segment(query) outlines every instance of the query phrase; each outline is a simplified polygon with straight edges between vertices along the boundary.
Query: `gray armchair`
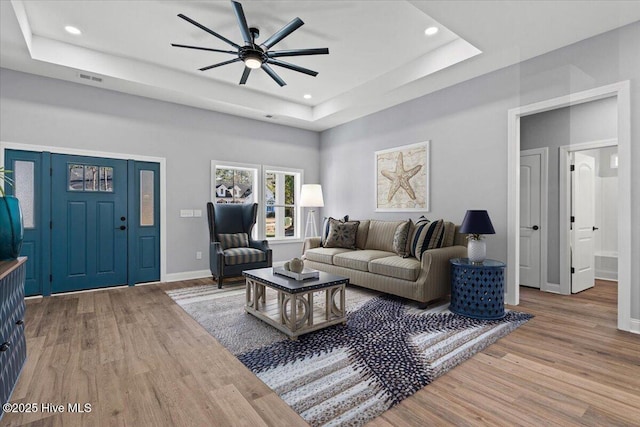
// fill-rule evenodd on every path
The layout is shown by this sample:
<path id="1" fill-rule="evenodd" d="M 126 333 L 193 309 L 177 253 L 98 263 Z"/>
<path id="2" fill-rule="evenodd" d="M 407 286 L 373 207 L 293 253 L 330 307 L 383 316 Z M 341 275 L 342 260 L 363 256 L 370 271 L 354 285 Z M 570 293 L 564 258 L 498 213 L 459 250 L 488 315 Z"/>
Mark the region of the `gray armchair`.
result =
<path id="1" fill-rule="evenodd" d="M 256 223 L 258 204 L 215 204 L 208 202 L 207 207 L 210 241 L 210 268 L 213 278 L 217 281 L 218 289 L 222 287 L 223 278 L 240 276 L 244 270 L 272 267 L 272 252 L 266 240 L 261 241 L 253 240 L 251 236 L 253 227 Z"/>

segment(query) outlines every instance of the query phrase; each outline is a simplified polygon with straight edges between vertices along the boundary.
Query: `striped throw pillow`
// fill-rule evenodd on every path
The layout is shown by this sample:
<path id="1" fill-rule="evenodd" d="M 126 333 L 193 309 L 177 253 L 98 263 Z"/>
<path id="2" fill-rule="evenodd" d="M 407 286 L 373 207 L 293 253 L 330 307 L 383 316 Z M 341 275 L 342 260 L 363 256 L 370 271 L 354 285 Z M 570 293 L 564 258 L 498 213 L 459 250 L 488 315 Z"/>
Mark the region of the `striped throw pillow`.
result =
<path id="1" fill-rule="evenodd" d="M 410 254 L 420 260 L 421 260 L 423 252 L 427 250 L 442 247 L 444 240 L 444 222 L 442 219 L 431 222 L 422 215 L 415 224 L 413 233 L 411 239 Z"/>
<path id="2" fill-rule="evenodd" d="M 444 236 L 443 243 L 441 247 L 449 247 L 454 245 L 455 235 L 455 224 L 451 222 L 445 220 L 444 225 Z"/>
<path id="3" fill-rule="evenodd" d="M 234 248 L 249 247 L 248 237 L 248 233 L 237 233 L 233 234 L 219 234 L 218 237 L 223 250 L 229 249 L 230 248 Z"/>

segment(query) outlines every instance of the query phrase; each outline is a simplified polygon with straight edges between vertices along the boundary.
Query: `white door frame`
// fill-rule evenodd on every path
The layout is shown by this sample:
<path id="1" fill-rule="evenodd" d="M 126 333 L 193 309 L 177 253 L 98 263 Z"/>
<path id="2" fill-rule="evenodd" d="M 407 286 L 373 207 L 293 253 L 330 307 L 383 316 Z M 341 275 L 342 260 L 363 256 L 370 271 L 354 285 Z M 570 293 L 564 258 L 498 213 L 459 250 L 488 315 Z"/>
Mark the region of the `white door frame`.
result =
<path id="1" fill-rule="evenodd" d="M 631 203 L 631 127 L 630 104 L 630 84 L 628 80 L 563 96 L 508 110 L 508 155 L 507 186 L 508 195 L 507 258 L 508 266 L 519 266 L 519 214 L 520 125 L 520 117 L 615 96 L 617 101 L 619 166 L 618 170 L 619 184 L 618 217 L 618 246 L 619 250 L 618 267 L 618 317 L 617 326 L 620 330 L 631 331 Z M 517 305 L 519 301 L 519 268 L 512 267 L 507 269 L 507 287 L 505 300 L 508 304 Z"/>
<path id="2" fill-rule="evenodd" d="M 604 140 L 561 146 L 559 150 L 559 210 L 560 256 L 560 284 L 559 293 L 566 295 L 571 295 L 571 275 L 570 271 L 571 259 L 570 230 L 569 226 L 571 213 L 571 194 L 570 187 L 571 183 L 568 178 L 570 169 L 570 153 L 573 152 L 614 146 L 618 145 L 618 139 L 608 139 Z"/>
<path id="3" fill-rule="evenodd" d="M 167 278 L 167 249 L 166 210 L 166 158 L 160 157 L 155 157 L 133 154 L 117 153 L 102 151 L 96 151 L 73 148 L 53 146 L 37 145 L 0 141 L 0 164 L 5 164 L 5 150 L 10 149 L 37 152 L 49 152 L 57 154 L 62 154 L 84 156 L 131 160 L 159 163 L 160 167 L 160 281 L 165 282 Z"/>
<path id="4" fill-rule="evenodd" d="M 539 148 L 520 151 L 520 156 L 535 155 L 539 155 L 541 160 L 540 171 L 541 176 L 540 201 L 540 291 L 553 292 L 555 291 L 548 282 L 548 157 L 549 147 L 543 148 Z"/>

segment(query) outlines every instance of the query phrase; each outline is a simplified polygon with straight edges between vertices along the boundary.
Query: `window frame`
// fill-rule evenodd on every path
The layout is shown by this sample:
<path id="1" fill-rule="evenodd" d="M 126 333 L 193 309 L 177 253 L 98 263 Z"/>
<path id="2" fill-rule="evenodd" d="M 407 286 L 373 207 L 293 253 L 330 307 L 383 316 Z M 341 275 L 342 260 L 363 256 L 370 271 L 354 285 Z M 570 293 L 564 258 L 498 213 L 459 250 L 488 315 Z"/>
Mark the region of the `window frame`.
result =
<path id="1" fill-rule="evenodd" d="M 243 163 L 215 160 L 211 160 L 210 196 L 211 203 L 216 203 L 216 173 L 217 169 L 224 169 L 247 170 L 253 172 L 255 182 L 255 186 L 253 196 L 253 200 L 259 204 L 263 201 L 262 196 L 263 179 L 262 166 L 257 164 Z M 256 225 L 253 230 L 252 237 L 254 239 L 261 239 L 265 235 L 264 226 L 264 221 L 260 221 L 260 212 L 258 212 L 257 221 Z"/>
<path id="2" fill-rule="evenodd" d="M 303 236 L 301 231 L 302 223 L 302 208 L 299 204 L 301 186 L 304 182 L 304 170 L 302 169 L 268 165 L 262 165 L 262 201 L 263 207 L 260 211 L 259 215 L 263 232 L 262 236 L 271 243 L 277 244 L 280 243 L 294 243 L 303 241 Z M 295 176 L 294 181 L 294 192 L 295 232 L 294 236 L 266 237 L 266 210 L 267 204 L 266 195 L 267 173 L 281 173 Z M 286 206 L 284 204 L 276 206 Z"/>

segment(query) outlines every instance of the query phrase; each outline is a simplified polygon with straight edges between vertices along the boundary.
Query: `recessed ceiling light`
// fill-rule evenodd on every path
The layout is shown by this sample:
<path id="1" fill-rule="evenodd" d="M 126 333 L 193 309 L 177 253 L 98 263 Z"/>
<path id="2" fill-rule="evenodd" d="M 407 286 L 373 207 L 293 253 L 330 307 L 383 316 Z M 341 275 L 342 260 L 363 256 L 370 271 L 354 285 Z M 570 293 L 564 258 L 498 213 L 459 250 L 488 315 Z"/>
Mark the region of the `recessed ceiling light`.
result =
<path id="1" fill-rule="evenodd" d="M 69 33 L 75 35 L 80 35 L 81 33 L 81 31 L 77 28 L 73 26 L 65 26 L 65 30 Z"/>
<path id="2" fill-rule="evenodd" d="M 308 94 L 303 95 L 303 98 L 306 99 L 311 99 L 312 97 L 312 95 Z"/>
<path id="3" fill-rule="evenodd" d="M 435 35 L 439 30 L 437 27 L 430 27 L 426 29 L 425 32 L 426 35 L 429 36 Z"/>

